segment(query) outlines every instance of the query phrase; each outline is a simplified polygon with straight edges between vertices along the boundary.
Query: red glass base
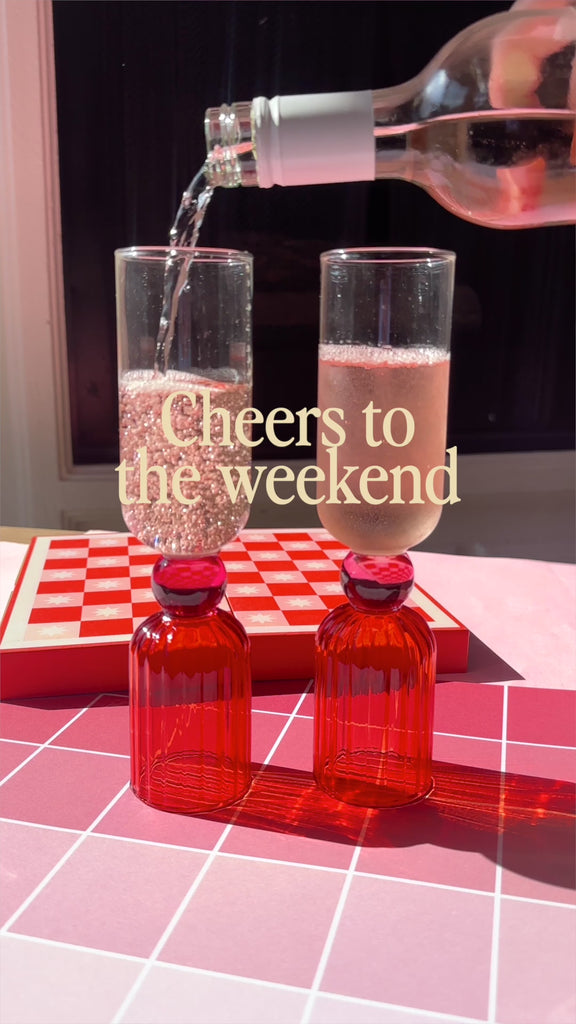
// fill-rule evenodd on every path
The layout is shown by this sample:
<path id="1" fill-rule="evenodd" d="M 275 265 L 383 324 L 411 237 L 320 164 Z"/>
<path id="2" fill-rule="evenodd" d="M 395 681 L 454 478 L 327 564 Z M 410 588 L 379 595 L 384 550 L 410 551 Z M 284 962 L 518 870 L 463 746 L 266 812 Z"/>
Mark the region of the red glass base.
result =
<path id="1" fill-rule="evenodd" d="M 336 799 L 366 807 L 395 807 L 425 798 L 432 788 L 431 763 L 436 647 L 432 631 L 414 610 L 400 606 L 410 589 L 414 575 L 407 555 L 394 559 L 371 559 L 368 567 L 362 556 L 349 555 L 343 566 L 342 578 L 345 592 L 355 607 L 343 604 L 330 613 L 322 623 L 317 634 L 316 649 L 314 771 L 317 784 Z M 386 562 L 394 563 L 386 582 L 374 564 Z"/>
<path id="2" fill-rule="evenodd" d="M 227 612 L 215 608 L 226 584 L 219 558 L 176 563 L 159 561 L 153 572 L 153 592 L 167 609 L 148 618 L 134 633 L 130 651 L 130 688 L 132 789 L 141 800 L 159 809 L 189 814 L 211 811 L 237 801 L 246 793 L 251 783 L 250 734 L 251 679 L 248 640 L 242 625 Z M 197 586 L 183 586 L 187 580 Z"/>

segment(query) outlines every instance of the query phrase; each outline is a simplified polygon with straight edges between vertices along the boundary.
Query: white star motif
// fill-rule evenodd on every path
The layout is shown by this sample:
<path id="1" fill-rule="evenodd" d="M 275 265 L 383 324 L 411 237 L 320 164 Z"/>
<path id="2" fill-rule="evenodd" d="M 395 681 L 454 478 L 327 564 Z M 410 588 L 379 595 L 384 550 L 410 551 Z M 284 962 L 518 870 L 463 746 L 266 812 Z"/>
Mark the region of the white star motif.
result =
<path id="1" fill-rule="evenodd" d="M 315 546 L 310 542 L 298 542 L 294 541 L 292 542 L 285 542 L 283 547 L 287 550 L 307 550 L 312 548 Z"/>
<path id="2" fill-rule="evenodd" d="M 332 567 L 326 561 L 318 560 L 320 561 L 308 561 L 299 563 L 301 568 L 302 569 L 308 571 L 323 570 L 327 569 Z"/>
<path id="3" fill-rule="evenodd" d="M 95 589 L 104 591 L 123 588 L 127 586 L 127 581 L 124 579 L 106 579 L 104 580 L 94 581 L 94 587 Z"/>
<path id="4" fill-rule="evenodd" d="M 102 618 L 121 617 L 123 611 L 117 606 L 107 606 L 96 609 L 96 614 L 98 618 Z"/>
<path id="5" fill-rule="evenodd" d="M 252 586 L 247 585 L 245 586 L 239 586 L 236 592 L 236 596 L 241 596 L 258 595 L 259 589 L 258 585 Z"/>
<path id="6" fill-rule="evenodd" d="M 335 560 L 339 560 L 345 558 L 348 553 L 349 553 L 349 549 L 343 548 L 339 548 L 337 549 L 327 549 L 326 553 L 328 557 Z"/>
<path id="7" fill-rule="evenodd" d="M 47 559 L 69 559 L 83 557 L 87 555 L 87 548 L 77 549 L 63 549 L 51 548 Z"/>
<path id="8" fill-rule="evenodd" d="M 324 583 L 322 587 L 321 593 L 325 595 L 334 594 L 339 594 L 343 592 L 339 583 Z"/>
<path id="9" fill-rule="evenodd" d="M 298 608 L 306 608 L 310 607 L 312 603 L 309 598 L 293 598 L 288 602 L 291 607 Z"/>
<path id="10" fill-rule="evenodd" d="M 151 589 L 138 589 L 133 598 L 134 600 L 138 599 L 139 602 L 146 601 L 150 601 L 154 600 L 154 595 Z"/>
<path id="11" fill-rule="evenodd" d="M 299 578 L 299 574 L 296 572 L 278 572 L 280 573 L 275 573 L 270 577 L 273 582 L 298 582 Z"/>
<path id="12" fill-rule="evenodd" d="M 99 557 L 95 558 L 92 558 L 90 564 L 93 567 L 112 567 L 122 565 L 123 559 L 119 557 Z"/>
<path id="13" fill-rule="evenodd" d="M 39 631 L 41 636 L 50 637 L 54 637 L 63 635 L 66 631 L 65 627 L 61 626 L 53 625 L 55 626 L 48 626 L 43 628 Z"/>
<path id="14" fill-rule="evenodd" d="M 263 542 L 270 541 L 270 538 L 262 534 L 251 533 L 246 539 L 247 541 L 252 542 Z"/>
<path id="15" fill-rule="evenodd" d="M 252 570 L 252 564 L 248 562 L 228 562 L 225 564 L 226 570 L 229 573 L 248 571 Z"/>
<path id="16" fill-rule="evenodd" d="M 47 604 L 52 606 L 65 605 L 70 604 L 71 600 L 72 600 L 71 596 L 61 595 L 54 595 L 47 598 Z"/>
<path id="17" fill-rule="evenodd" d="M 258 613 L 250 616 L 250 622 L 255 623 L 263 624 L 275 621 L 274 620 L 274 616 L 270 614 Z"/>
<path id="18" fill-rule="evenodd" d="M 130 571 L 132 576 L 139 576 L 150 575 L 151 571 L 151 566 L 147 565 L 133 565 Z"/>
<path id="19" fill-rule="evenodd" d="M 258 552 L 254 552 L 253 557 L 258 560 L 270 561 L 281 560 L 286 560 L 288 557 L 284 552 L 280 551 L 262 551 Z"/>
<path id="20" fill-rule="evenodd" d="M 72 571 L 62 570 L 54 570 L 50 572 L 51 579 L 58 580 L 70 580 L 74 578 L 74 574 Z"/>

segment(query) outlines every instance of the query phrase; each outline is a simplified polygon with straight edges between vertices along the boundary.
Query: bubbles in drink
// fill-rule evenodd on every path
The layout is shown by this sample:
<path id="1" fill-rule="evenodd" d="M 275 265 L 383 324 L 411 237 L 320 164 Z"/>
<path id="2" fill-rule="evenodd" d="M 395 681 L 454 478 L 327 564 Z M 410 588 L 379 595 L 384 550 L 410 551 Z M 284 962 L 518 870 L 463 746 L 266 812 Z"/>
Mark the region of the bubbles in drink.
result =
<path id="1" fill-rule="evenodd" d="M 235 503 L 231 501 L 219 466 L 246 466 L 250 464 L 250 450 L 238 441 L 234 432 L 234 422 L 239 412 L 251 404 L 251 387 L 247 384 L 210 380 L 194 374 L 172 371 L 160 375 L 152 371 L 128 371 L 121 376 L 119 391 L 120 411 L 120 454 L 125 470 L 120 467 L 120 485 L 124 519 L 129 530 L 143 542 L 167 555 L 194 555 L 215 553 L 234 538 L 247 522 L 251 506 L 241 492 Z M 172 443 L 161 419 L 165 400 L 176 391 L 169 413 L 169 426 L 182 445 Z M 209 444 L 203 446 L 204 404 L 208 400 L 212 409 Z M 226 431 L 227 418 L 215 410 L 230 414 L 231 431 Z M 126 492 L 122 495 L 123 473 Z"/>
<path id="2" fill-rule="evenodd" d="M 324 495 L 325 500 L 317 506 L 320 519 L 329 532 L 356 553 L 372 555 L 396 555 L 424 540 L 438 524 L 442 506 L 429 499 L 425 483 L 430 470 L 445 463 L 449 362 L 449 353 L 434 347 L 378 348 L 356 344 L 343 345 L 321 344 L 319 352 L 318 406 L 323 410 L 332 407 L 343 411 L 346 440 L 336 451 L 340 474 L 349 466 L 358 467 L 348 480 L 350 490 L 356 502 L 328 503 L 328 484 L 318 484 L 318 496 Z M 405 445 L 397 446 L 386 441 L 383 432 L 383 418 L 391 409 L 407 409 L 414 421 L 414 436 Z M 382 467 L 388 477 L 378 481 L 376 470 L 368 489 L 375 503 L 369 503 L 358 487 L 361 473 L 371 467 Z M 317 462 L 328 480 L 333 456 L 319 435 Z M 399 413 L 391 426 L 395 442 L 402 442 L 407 435 L 403 415 Z M 437 496 L 442 498 L 442 488 L 439 480 L 434 482 Z M 399 474 L 394 467 L 414 467 Z M 371 402 L 374 411 L 374 415 L 365 412 Z M 372 428 L 368 436 L 367 419 Z"/>

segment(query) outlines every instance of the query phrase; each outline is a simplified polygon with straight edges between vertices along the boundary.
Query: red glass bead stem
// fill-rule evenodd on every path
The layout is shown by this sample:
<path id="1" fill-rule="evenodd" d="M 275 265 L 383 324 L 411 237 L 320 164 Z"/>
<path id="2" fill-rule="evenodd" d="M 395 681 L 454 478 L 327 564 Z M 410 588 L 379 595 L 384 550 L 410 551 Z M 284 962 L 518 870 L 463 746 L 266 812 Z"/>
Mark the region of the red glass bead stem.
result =
<path id="1" fill-rule="evenodd" d="M 351 604 L 338 607 L 325 618 L 318 631 L 316 645 L 314 772 L 318 785 L 339 800 L 368 807 L 398 806 L 423 798 L 431 789 L 432 730 L 436 650 L 433 634 L 421 616 L 410 608 L 401 607 L 413 584 L 413 566 L 406 554 L 395 558 L 369 558 L 350 553 L 342 566 L 342 584 Z"/>
<path id="2" fill-rule="evenodd" d="M 219 557 L 196 559 L 160 559 L 152 571 L 152 591 L 164 609 L 145 620 L 135 632 L 130 650 L 131 784 L 136 796 L 160 810 L 194 813 L 206 812 L 239 800 L 250 786 L 250 720 L 251 680 L 248 639 L 241 624 L 228 613 L 216 608 L 225 591 L 226 573 Z"/>

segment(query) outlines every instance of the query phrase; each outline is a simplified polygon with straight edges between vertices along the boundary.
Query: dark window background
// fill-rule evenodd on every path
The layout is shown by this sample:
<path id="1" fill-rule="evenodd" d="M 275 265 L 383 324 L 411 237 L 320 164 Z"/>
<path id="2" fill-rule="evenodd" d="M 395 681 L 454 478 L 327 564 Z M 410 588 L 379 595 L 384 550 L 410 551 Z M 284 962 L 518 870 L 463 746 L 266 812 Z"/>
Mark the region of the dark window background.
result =
<path id="1" fill-rule="evenodd" d="M 117 462 L 117 428 L 113 250 L 119 246 L 164 244 L 182 191 L 204 160 L 203 115 L 206 107 L 262 95 L 387 87 L 415 75 L 450 37 L 479 18 L 508 9 L 509 3 L 399 2 L 149 2 L 82 2 L 55 0 L 54 9 L 67 327 L 75 462 Z M 457 220 L 416 187 L 399 181 L 287 189 L 217 191 L 207 215 L 201 239 L 203 245 L 245 248 L 255 253 L 255 405 L 265 412 L 278 404 L 294 409 L 315 404 L 319 275 L 318 254 L 329 247 L 359 245 L 430 245 L 455 250 L 458 256 L 451 389 L 450 442 L 464 452 L 570 448 L 573 444 L 574 232 L 566 227 L 499 233 Z M 277 457 L 278 449 L 262 444 L 258 457 Z"/>

